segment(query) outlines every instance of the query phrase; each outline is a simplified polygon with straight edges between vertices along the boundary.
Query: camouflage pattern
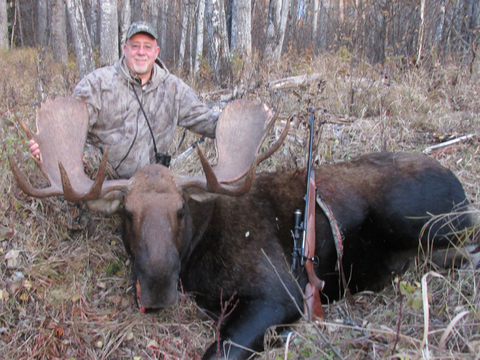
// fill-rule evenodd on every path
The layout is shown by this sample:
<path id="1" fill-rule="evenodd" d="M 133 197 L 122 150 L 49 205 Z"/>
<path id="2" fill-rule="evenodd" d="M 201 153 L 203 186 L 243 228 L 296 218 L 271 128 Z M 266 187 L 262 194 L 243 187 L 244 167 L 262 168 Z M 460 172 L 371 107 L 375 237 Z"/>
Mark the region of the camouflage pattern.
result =
<path id="1" fill-rule="evenodd" d="M 157 32 L 154 26 L 151 24 L 144 21 L 139 21 L 131 24 L 126 34 L 126 39 L 130 38 L 134 35 L 138 33 L 146 33 L 152 36 L 153 38 L 158 39 Z"/>
<path id="2" fill-rule="evenodd" d="M 140 168 L 155 161 L 153 142 L 144 116 L 133 90 L 135 88 L 152 128 L 159 153 L 167 153 L 172 143 L 177 126 L 182 126 L 194 132 L 214 138 L 216 124 L 220 112 L 211 109 L 200 101 L 192 89 L 176 76 L 170 74 L 163 63 L 158 58 L 153 69 L 151 78 L 143 87 L 139 78 L 128 69 L 124 56 L 113 65 L 98 69 L 84 77 L 76 87 L 72 96 L 86 103 L 89 113 L 89 129 L 88 142 L 100 148 L 103 152 L 109 146 L 109 162 L 121 178 L 129 178 Z"/>
<path id="3" fill-rule="evenodd" d="M 103 155 L 101 149 L 89 143 L 86 143 L 82 159 L 83 164 L 85 173 L 90 179 L 95 180 Z M 106 179 L 109 180 L 118 179 L 120 178 L 110 163 L 107 163 L 106 172 Z"/>

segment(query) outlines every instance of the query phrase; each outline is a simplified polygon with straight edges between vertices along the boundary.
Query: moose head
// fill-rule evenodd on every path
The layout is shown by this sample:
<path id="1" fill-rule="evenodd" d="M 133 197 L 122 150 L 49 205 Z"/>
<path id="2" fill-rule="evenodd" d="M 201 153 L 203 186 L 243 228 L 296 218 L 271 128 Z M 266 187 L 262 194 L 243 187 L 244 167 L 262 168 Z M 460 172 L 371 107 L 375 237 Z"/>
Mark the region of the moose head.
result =
<path id="1" fill-rule="evenodd" d="M 70 202 L 89 201 L 89 206 L 96 210 L 111 212 L 118 208 L 120 198 L 124 205 L 124 240 L 126 249 L 133 258 L 132 276 L 136 284 L 139 307 L 143 311 L 147 308 L 159 308 L 175 304 L 178 296 L 177 289 L 182 259 L 186 257 L 194 246 L 195 241 L 187 202 L 191 199 L 202 202 L 220 194 L 234 196 L 245 195 L 252 186 L 257 165 L 275 152 L 283 142 L 290 128 L 288 123 L 280 137 L 264 153 L 258 154 L 263 141 L 277 119 L 265 105 L 256 101 L 238 100 L 226 106 L 219 118 L 216 131 L 217 163 L 215 167 L 211 166 L 198 145 L 198 153 L 204 172 L 204 176 L 182 176 L 158 163 L 142 167 L 131 179 L 105 180 L 108 153 L 106 149 L 95 180 L 88 178 L 83 170 L 82 156 L 88 130 L 88 112 L 84 103 L 72 98 L 59 98 L 45 102 L 37 112 L 36 121 L 37 132 L 33 133 L 19 120 L 28 137 L 35 140 L 39 145 L 41 153 L 40 159 L 33 159 L 51 185 L 45 188 L 34 188 L 21 172 L 12 157 L 9 158 L 10 166 L 19 186 L 25 193 L 38 198 L 62 195 Z"/>

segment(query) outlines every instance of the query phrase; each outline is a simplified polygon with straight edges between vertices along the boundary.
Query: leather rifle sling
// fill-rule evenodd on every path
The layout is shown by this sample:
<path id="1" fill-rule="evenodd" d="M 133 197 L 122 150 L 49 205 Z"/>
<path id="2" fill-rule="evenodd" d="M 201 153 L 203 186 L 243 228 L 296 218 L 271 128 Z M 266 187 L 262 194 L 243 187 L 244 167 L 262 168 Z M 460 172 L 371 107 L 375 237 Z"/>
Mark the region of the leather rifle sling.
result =
<path id="1" fill-rule="evenodd" d="M 315 248 L 315 214 L 316 196 L 315 171 L 311 170 L 309 177 L 309 194 L 307 214 L 307 221 L 305 229 L 305 255 L 306 259 L 305 266 L 309 281 L 305 290 L 304 313 L 307 314 L 309 320 L 314 320 L 317 318 L 324 318 L 322 305 L 319 292 L 324 288 L 324 281 L 317 277 L 314 270 Z"/>

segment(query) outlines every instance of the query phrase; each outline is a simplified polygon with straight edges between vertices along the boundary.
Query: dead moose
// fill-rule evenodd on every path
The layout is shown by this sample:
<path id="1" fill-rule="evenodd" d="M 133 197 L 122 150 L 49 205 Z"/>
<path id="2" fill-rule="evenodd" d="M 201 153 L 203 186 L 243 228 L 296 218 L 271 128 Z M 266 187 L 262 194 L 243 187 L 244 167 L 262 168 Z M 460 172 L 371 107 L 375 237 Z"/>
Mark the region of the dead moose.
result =
<path id="1" fill-rule="evenodd" d="M 21 173 L 11 157 L 10 164 L 21 190 L 33 196 L 42 197 L 62 194 L 70 201 L 120 198 L 110 194 L 121 192 L 124 196 L 124 241 L 127 252 L 132 256 L 132 277 L 137 286 L 138 305 L 142 309 L 158 309 L 176 304 L 178 297 L 178 287 L 180 280 L 184 291 L 195 294 L 197 303 L 213 315 L 220 312 L 221 301 L 234 296 L 237 301 L 234 311 L 222 324 L 220 354 L 215 343 L 205 352 L 204 359 L 226 358 L 243 360 L 252 354 L 244 349 L 262 350 L 265 331 L 272 326 L 291 323 L 300 318 L 299 308 L 303 302 L 302 290 L 308 281 L 304 271 L 294 278 L 286 265 L 292 262 L 292 235 L 294 210 L 303 208 L 306 185 L 306 171 L 296 170 L 255 174 L 256 165 L 274 152 L 284 138 L 286 131 L 278 143 L 261 155 L 256 155 L 265 135 L 274 122 L 262 104 L 243 100 L 228 104 L 219 120 L 216 137 L 218 153 L 218 163 L 213 170 L 199 149 L 205 176 L 197 177 L 182 176 L 161 165 L 148 165 L 138 171 L 130 180 L 103 181 L 107 153 L 94 183 L 84 173 L 81 157 L 86 137 L 88 117 L 84 104 L 68 97 L 45 102 L 37 113 L 37 133 L 33 134 L 22 124 L 28 135 L 39 143 L 42 156 L 37 163 L 51 184 L 50 188 L 34 189 Z M 401 272 L 408 260 L 407 255 L 416 254 L 419 247 L 441 249 L 459 241 L 458 233 L 473 227 L 474 219 L 468 212 L 443 217 L 431 222 L 432 216 L 464 210 L 470 206 L 460 183 L 453 173 L 428 157 L 413 153 L 373 153 L 348 162 L 322 166 L 316 170 L 317 191 L 331 209 L 342 233 L 344 246 L 343 265 L 349 289 L 353 292 L 366 289 L 375 289 L 394 272 Z M 328 299 L 337 299 L 344 291 L 336 268 L 337 256 L 329 220 L 317 205 L 316 210 L 316 254 L 319 263 L 315 269 L 317 276 L 326 282 L 322 295 Z"/>

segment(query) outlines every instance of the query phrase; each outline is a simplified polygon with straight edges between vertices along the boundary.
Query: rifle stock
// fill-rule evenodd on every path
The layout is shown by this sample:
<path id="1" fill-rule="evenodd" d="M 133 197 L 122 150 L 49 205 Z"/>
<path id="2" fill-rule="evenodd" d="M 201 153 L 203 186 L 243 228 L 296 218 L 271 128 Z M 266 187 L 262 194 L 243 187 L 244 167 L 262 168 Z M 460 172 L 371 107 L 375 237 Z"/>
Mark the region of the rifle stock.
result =
<path id="1" fill-rule="evenodd" d="M 309 282 L 306 287 L 305 292 L 305 296 L 304 311 L 307 315 L 309 320 L 313 320 L 317 318 L 323 318 L 323 311 L 319 292 L 324 288 L 324 281 L 321 280 L 316 276 L 314 268 L 316 255 L 315 254 L 315 214 L 316 194 L 315 171 L 311 169 L 308 179 L 308 198 L 306 212 L 305 241 L 304 257 L 305 261 L 305 267 L 308 276 Z"/>

